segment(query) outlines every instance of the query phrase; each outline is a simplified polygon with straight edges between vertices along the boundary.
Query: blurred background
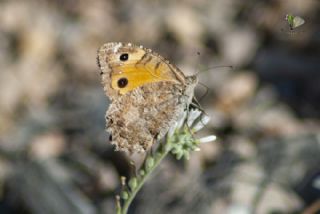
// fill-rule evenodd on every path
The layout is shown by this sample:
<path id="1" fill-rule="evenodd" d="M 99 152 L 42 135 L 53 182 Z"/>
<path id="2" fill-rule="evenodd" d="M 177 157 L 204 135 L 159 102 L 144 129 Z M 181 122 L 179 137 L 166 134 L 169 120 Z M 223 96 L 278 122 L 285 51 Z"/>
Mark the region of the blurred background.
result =
<path id="1" fill-rule="evenodd" d="M 119 175 L 130 176 L 133 171 L 126 154 L 114 152 L 106 134 L 104 116 L 109 102 L 103 91 L 96 61 L 96 51 L 104 43 L 114 41 L 132 42 L 151 48 L 167 58 L 188 74 L 199 72 L 200 81 L 209 88 L 209 93 L 203 97 L 206 89 L 199 84 L 196 93 L 211 121 L 202 134 L 217 134 L 217 142 L 201 145 L 201 151 L 192 153 L 190 161 L 177 161 L 171 157 L 167 158 L 138 195 L 129 212 L 138 214 L 153 213 L 226 213 L 235 214 L 258 213 L 320 213 L 320 4 L 319 0 L 243 0 L 193 0 L 177 1 L 83 0 L 0 0 L 0 213 L 33 214 L 115 213 L 114 195 L 119 191 Z M 304 18 L 305 24 L 291 31 L 285 18 L 288 13 Z M 225 65 L 233 68 L 211 68 Z"/>

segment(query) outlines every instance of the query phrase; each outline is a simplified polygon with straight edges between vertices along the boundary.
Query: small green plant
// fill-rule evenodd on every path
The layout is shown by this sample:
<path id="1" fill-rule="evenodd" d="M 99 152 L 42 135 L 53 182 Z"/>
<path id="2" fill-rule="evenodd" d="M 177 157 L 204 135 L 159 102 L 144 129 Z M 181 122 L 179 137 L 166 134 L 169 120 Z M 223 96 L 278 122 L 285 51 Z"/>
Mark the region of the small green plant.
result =
<path id="1" fill-rule="evenodd" d="M 133 177 L 127 182 L 125 177 L 121 177 L 122 189 L 120 195 L 116 195 L 116 206 L 117 214 L 126 214 L 128 211 L 130 205 L 141 188 L 149 176 L 157 167 L 164 158 L 170 153 L 174 155 L 176 159 L 189 159 L 191 151 L 200 151 L 199 144 L 201 143 L 205 143 L 213 141 L 216 139 L 216 136 L 212 135 L 199 139 L 194 138 L 194 134 L 204 127 L 209 121 L 209 117 L 203 114 L 198 110 L 191 110 L 188 114 L 188 117 L 186 113 L 181 117 L 181 120 L 171 127 L 166 137 L 165 142 L 161 144 L 157 147 L 155 152 L 149 153 L 146 157 L 144 162 L 142 166 L 138 171 L 137 175 Z"/>

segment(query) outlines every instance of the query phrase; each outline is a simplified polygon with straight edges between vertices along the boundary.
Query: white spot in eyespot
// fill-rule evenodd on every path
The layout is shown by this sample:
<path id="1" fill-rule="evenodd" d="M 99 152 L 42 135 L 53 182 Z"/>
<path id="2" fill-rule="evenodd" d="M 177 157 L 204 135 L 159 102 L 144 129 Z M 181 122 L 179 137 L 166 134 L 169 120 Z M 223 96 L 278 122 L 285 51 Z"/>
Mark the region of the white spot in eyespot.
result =
<path id="1" fill-rule="evenodd" d="M 133 45 L 130 43 L 128 43 L 128 46 L 131 47 Z"/>
<path id="2" fill-rule="evenodd" d="M 143 46 L 142 45 L 139 46 L 142 50 Z"/>

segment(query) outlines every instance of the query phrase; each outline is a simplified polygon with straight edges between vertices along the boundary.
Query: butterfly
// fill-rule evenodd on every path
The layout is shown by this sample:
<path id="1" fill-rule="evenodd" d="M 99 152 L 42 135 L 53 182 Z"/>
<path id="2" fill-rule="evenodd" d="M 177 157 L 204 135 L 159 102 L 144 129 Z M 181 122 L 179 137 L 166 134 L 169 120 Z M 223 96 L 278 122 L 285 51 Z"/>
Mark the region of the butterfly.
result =
<path id="1" fill-rule="evenodd" d="M 292 31 L 294 29 L 304 24 L 305 22 L 306 21 L 302 18 L 298 16 L 294 16 L 290 14 L 287 14 L 285 20 L 288 22 L 290 30 Z"/>
<path id="2" fill-rule="evenodd" d="M 129 43 L 111 42 L 103 45 L 99 48 L 97 56 L 97 63 L 100 69 L 104 91 L 111 101 L 111 103 L 106 113 L 106 128 L 112 137 L 110 142 L 115 146 L 117 150 L 133 153 L 138 152 L 144 152 L 150 149 L 155 142 L 165 136 L 169 129 L 183 114 L 191 103 L 198 80 L 197 75 L 186 76 L 180 69 L 158 54 L 150 49 Z"/>

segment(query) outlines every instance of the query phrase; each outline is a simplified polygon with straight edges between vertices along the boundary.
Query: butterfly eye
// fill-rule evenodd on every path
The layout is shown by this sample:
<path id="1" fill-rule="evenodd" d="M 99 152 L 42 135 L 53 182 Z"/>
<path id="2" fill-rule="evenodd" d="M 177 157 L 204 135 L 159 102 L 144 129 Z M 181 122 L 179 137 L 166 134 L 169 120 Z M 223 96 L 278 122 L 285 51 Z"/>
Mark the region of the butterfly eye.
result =
<path id="1" fill-rule="evenodd" d="M 117 83 L 119 88 L 123 88 L 127 86 L 128 83 L 128 79 L 126 78 L 120 78 Z"/>
<path id="2" fill-rule="evenodd" d="M 129 56 L 127 53 L 122 54 L 120 56 L 120 60 L 123 61 L 127 61 Z"/>

